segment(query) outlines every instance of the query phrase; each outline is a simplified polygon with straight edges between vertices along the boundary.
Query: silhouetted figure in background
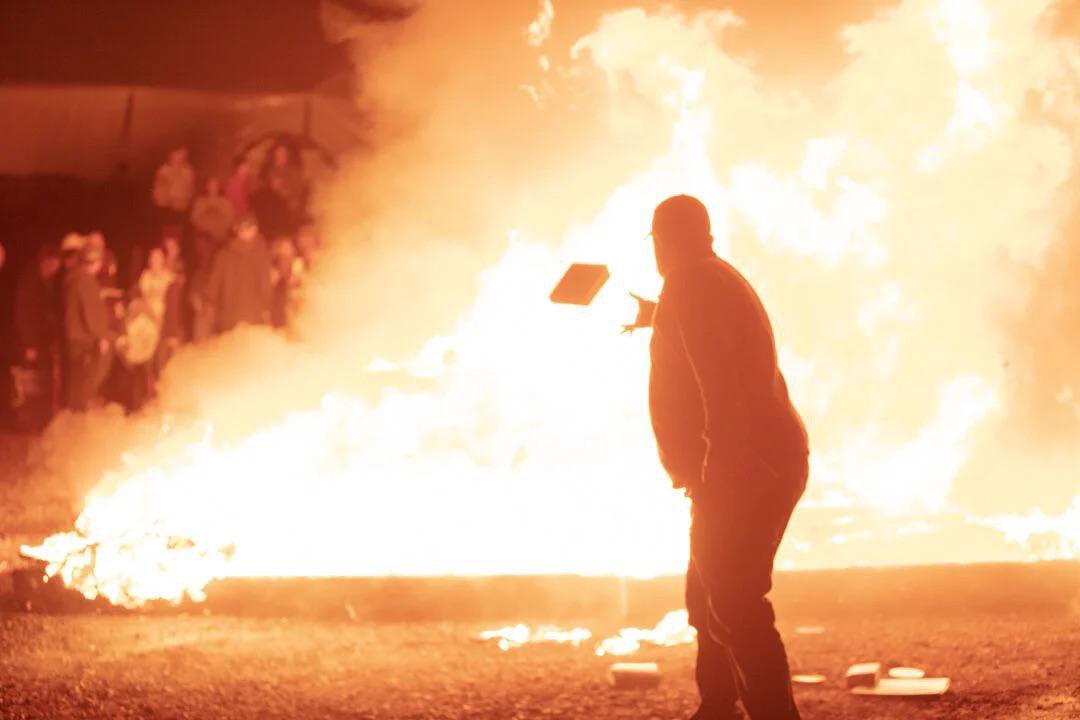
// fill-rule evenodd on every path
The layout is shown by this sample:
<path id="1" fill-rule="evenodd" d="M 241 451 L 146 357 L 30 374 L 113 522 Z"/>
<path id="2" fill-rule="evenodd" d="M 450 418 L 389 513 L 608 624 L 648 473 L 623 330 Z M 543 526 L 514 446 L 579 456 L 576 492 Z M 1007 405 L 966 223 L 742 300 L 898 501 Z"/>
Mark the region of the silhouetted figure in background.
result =
<path id="1" fill-rule="evenodd" d="M 97 397 L 110 370 L 112 362 L 112 332 L 109 313 L 97 278 L 102 268 L 103 258 L 100 250 L 88 247 L 83 251 L 79 265 L 65 275 L 63 313 L 66 358 L 65 369 L 67 375 L 65 384 L 69 408 L 84 412 Z"/>
<path id="2" fill-rule="evenodd" d="M 687 577 L 686 598 L 691 623 L 698 631 L 696 678 L 703 703 L 694 718 L 709 720 L 735 717 L 739 697 L 753 720 L 798 719 L 785 649 L 776 628 L 774 611 L 768 599 L 774 557 L 793 510 L 805 488 L 808 471 L 808 440 L 802 421 L 789 399 L 786 383 L 778 367 L 773 333 L 765 310 L 750 284 L 730 265 L 713 254 L 709 214 L 700 201 L 686 195 L 668 198 L 655 209 L 652 228 L 657 264 L 664 283 L 653 320 L 654 330 L 651 347 L 650 410 L 661 460 L 677 488 L 684 488 L 692 501 L 691 559 Z"/>
<path id="3" fill-rule="evenodd" d="M 23 430 L 41 430 L 55 411 L 53 405 L 57 356 L 59 349 L 59 297 L 57 280 L 61 266 L 60 251 L 53 245 L 44 245 L 39 248 L 34 265 L 26 268 L 19 278 L 14 299 L 16 360 L 12 376 L 35 380 L 25 392 L 16 381 L 15 404 L 17 425 Z"/>
<path id="4" fill-rule="evenodd" d="M 212 305 L 215 330 L 219 333 L 227 332 L 240 324 L 267 324 L 270 320 L 271 288 L 271 262 L 268 249 L 255 220 L 249 217 L 240 221 L 237 226 L 235 237 L 218 252 L 204 290 L 204 299 Z"/>
<path id="5" fill-rule="evenodd" d="M 236 219 L 233 204 L 223 195 L 220 178 L 211 177 L 206 180 L 206 192 L 194 201 L 191 213 L 191 223 L 195 231 L 194 260 L 193 264 L 196 271 L 206 269 L 212 261 L 214 255 L 228 240 Z"/>
<path id="6" fill-rule="evenodd" d="M 195 192 L 195 171 L 189 160 L 188 149 L 184 146 L 171 151 L 166 162 L 160 166 L 156 172 L 152 189 L 152 200 L 159 213 L 161 226 L 170 225 L 182 225 L 187 221 L 187 217 Z"/>

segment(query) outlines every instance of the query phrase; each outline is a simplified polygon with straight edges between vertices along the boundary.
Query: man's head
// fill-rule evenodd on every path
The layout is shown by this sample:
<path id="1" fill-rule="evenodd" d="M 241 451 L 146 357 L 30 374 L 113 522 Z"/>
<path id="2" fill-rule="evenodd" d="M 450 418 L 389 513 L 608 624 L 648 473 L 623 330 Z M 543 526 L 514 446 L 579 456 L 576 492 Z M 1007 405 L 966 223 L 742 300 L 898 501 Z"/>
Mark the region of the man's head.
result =
<path id="1" fill-rule="evenodd" d="M 273 161 L 276 166 L 283 167 L 289 164 L 291 159 L 291 154 L 287 145 L 279 144 L 273 149 Z"/>
<path id="2" fill-rule="evenodd" d="M 153 272 L 159 273 L 165 269 L 166 259 L 166 254 L 163 247 L 161 245 L 151 248 L 148 254 L 147 263 L 148 269 Z"/>
<path id="3" fill-rule="evenodd" d="M 105 250 L 107 245 L 105 237 L 101 231 L 94 230 L 86 236 L 85 247 L 93 248 L 103 253 Z"/>
<path id="4" fill-rule="evenodd" d="M 103 267 L 104 257 L 104 253 L 100 250 L 91 246 L 87 246 L 82 251 L 80 259 L 83 269 L 88 273 L 92 275 L 98 275 Z"/>
<path id="5" fill-rule="evenodd" d="M 52 243 L 40 246 L 37 252 L 37 260 L 40 276 L 48 281 L 57 275 L 61 265 L 61 259 L 59 250 Z"/>
<path id="6" fill-rule="evenodd" d="M 652 224 L 652 233 L 658 270 L 661 276 L 666 276 L 671 270 L 689 260 L 707 256 L 711 253 L 712 244 L 711 225 L 707 209 L 698 199 L 688 195 L 678 195 L 670 197 L 659 204 L 654 212 Z"/>
<path id="7" fill-rule="evenodd" d="M 206 195 L 213 198 L 220 196 L 222 187 L 221 179 L 215 176 L 209 176 L 206 181 Z"/>
<path id="8" fill-rule="evenodd" d="M 248 215 L 240 219 L 236 225 L 236 236 L 243 241 L 252 241 L 258 237 L 259 230 L 257 221 L 254 216 Z"/>
<path id="9" fill-rule="evenodd" d="M 187 164 L 189 155 L 188 148 L 184 146 L 173 149 L 169 154 L 168 159 L 171 164 L 175 166 Z"/>

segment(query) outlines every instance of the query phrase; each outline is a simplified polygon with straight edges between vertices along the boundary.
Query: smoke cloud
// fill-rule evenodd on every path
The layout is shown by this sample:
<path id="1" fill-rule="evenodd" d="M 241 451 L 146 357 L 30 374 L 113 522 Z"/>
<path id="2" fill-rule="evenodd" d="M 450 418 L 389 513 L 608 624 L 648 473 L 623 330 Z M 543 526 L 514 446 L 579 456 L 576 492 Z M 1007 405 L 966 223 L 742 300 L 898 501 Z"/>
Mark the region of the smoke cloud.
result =
<path id="1" fill-rule="evenodd" d="M 169 369 L 159 405 L 142 419 L 61 419 L 46 440 L 70 445 L 57 473 L 96 478 L 125 449 L 124 469 L 109 474 L 97 494 L 137 485 L 142 517 L 117 503 L 88 525 L 134 525 L 170 512 L 174 532 L 235 540 L 241 573 L 502 572 L 670 572 L 685 560 L 685 504 L 668 490 L 655 459 L 646 415 L 647 337 L 618 338 L 618 323 L 634 314 L 625 290 L 658 291 L 645 230 L 654 203 L 675 192 L 697 193 L 713 211 L 717 249 L 745 271 L 771 311 L 790 384 L 810 427 L 814 452 L 812 485 L 781 556 L 786 566 L 1022 558 L 1074 552 L 1080 541 L 1067 514 L 1080 493 L 1077 252 L 1072 213 L 1078 57 L 1076 41 L 1054 34 L 1051 1 L 904 0 L 840 31 L 842 62 L 821 84 L 797 88 L 764 74 L 739 46 L 747 23 L 734 11 L 618 8 L 618 3 L 426 3 L 401 22 L 344 24 L 358 58 L 358 103 L 370 122 L 369 143 L 319 195 L 327 244 L 293 339 L 249 328 L 180 354 Z M 587 312 L 551 307 L 545 295 L 570 260 L 607 262 L 614 280 Z M 198 502 L 233 509 L 204 516 Z M 197 500 L 196 509 L 176 511 L 180 497 Z M 1050 532 L 1053 546 L 1022 544 Z"/>

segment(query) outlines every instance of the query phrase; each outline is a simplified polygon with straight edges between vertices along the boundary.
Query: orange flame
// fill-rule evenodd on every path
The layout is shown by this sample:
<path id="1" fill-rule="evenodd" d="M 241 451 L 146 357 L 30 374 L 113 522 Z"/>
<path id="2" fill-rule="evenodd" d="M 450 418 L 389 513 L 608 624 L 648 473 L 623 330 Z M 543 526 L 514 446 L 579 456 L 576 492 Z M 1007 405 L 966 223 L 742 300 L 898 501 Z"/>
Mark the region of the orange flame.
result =
<path id="1" fill-rule="evenodd" d="M 760 290 L 774 318 L 785 372 L 809 426 L 814 447 L 811 488 L 779 556 L 779 567 L 1031 558 L 1024 541 L 1041 532 L 1053 534 L 1055 557 L 1076 555 L 1076 505 L 1062 514 L 970 511 L 977 503 L 1016 507 L 1011 483 L 970 483 L 974 447 L 1004 421 L 1009 390 L 999 333 L 988 318 L 1007 282 L 1002 257 L 1035 263 L 1061 230 L 1054 200 L 1072 167 L 1069 135 L 1028 105 L 1036 95 L 1071 118 L 1066 96 L 1076 44 L 1048 37 L 1041 24 L 1050 1 L 909 0 L 844 33 L 849 62 L 828 87 L 813 95 L 773 91 L 743 62 L 724 51 L 724 35 L 736 21 L 730 13 L 627 10 L 606 14 L 561 63 L 543 55 L 543 106 L 559 102 L 557 82 L 602 77 L 610 108 L 606 131 L 640 137 L 643 157 L 615 179 L 599 167 L 590 183 L 611 181 L 604 205 L 551 240 L 544 230 L 560 212 L 541 203 L 502 227 L 506 251 L 479 279 L 475 301 L 452 332 L 434 337 L 414 354 L 370 367 L 367 375 L 383 388 L 373 397 L 328 388 L 318 406 L 295 410 L 237 438 L 232 426 L 176 421 L 167 441 L 134 450 L 132 464 L 109 475 L 89 498 L 74 530 L 23 551 L 86 595 L 128 605 L 201 596 L 211 579 L 239 575 L 325 575 L 563 573 L 648 575 L 681 571 L 686 561 L 686 503 L 665 486 L 645 417 L 646 337 L 617 334 L 635 312 L 627 291 L 656 295 L 659 285 L 644 236 L 654 203 L 676 191 L 697 194 L 712 209 L 717 251 L 733 257 Z M 544 298 L 569 261 L 605 262 L 614 278 L 588 311 L 549 306 Z M 555 8 L 547 1 L 525 35 L 533 50 L 550 44 Z M 325 365 L 305 357 L 268 395 L 301 374 L 316 385 Z M 233 413 L 249 421 L 251 396 L 237 390 Z M 349 298 L 350 277 L 327 292 L 333 299 Z M 631 632 L 606 653 L 652 637 Z M 1074 483 L 1075 473 L 1046 481 Z"/>

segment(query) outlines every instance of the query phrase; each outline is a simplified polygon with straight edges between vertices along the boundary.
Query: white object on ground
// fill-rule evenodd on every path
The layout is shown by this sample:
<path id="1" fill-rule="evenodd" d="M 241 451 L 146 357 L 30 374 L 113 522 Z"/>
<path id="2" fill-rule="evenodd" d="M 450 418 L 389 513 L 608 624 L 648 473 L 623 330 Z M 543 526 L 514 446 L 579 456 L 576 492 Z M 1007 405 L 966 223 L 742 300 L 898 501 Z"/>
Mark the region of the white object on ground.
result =
<path id="1" fill-rule="evenodd" d="M 609 680 L 614 687 L 619 689 L 642 688 L 649 688 L 657 686 L 661 679 L 659 668 L 656 662 L 648 662 L 644 663 L 615 663 L 609 667 Z"/>
<path id="2" fill-rule="evenodd" d="M 920 679 L 925 677 L 925 672 L 921 669 L 910 667 L 894 667 L 889 669 L 888 676 L 895 679 Z"/>
<path id="3" fill-rule="evenodd" d="M 886 697 L 940 697 L 949 689 L 951 682 L 949 678 L 883 678 L 873 687 L 863 686 L 851 688 L 851 692 L 856 695 Z"/>
<path id="4" fill-rule="evenodd" d="M 805 625 L 796 627 L 795 633 L 801 635 L 817 635 L 825 633 L 826 631 L 825 627 L 817 625 Z"/>
<path id="5" fill-rule="evenodd" d="M 808 673 L 810 674 L 796 674 L 792 675 L 792 683 L 800 685 L 823 685 L 826 681 L 826 677 L 821 674 Z"/>
<path id="6" fill-rule="evenodd" d="M 882 665 L 878 662 L 857 663 L 849 667 L 846 674 L 846 684 L 848 688 L 863 687 L 873 687 L 880 681 Z"/>

